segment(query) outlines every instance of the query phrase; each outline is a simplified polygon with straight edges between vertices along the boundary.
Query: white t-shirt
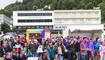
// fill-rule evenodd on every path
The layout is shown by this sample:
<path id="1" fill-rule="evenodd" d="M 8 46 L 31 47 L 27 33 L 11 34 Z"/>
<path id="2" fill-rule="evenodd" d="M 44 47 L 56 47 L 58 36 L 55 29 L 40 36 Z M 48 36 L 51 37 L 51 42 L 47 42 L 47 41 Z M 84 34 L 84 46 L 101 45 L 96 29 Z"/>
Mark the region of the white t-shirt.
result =
<path id="1" fill-rule="evenodd" d="M 21 48 L 21 44 L 17 44 L 16 43 L 15 48 Z"/>
<path id="2" fill-rule="evenodd" d="M 62 50 L 61 47 L 58 47 L 58 54 L 62 54 Z"/>
<path id="3" fill-rule="evenodd" d="M 105 51 L 105 46 L 101 45 L 100 48 L 100 53 L 104 53 Z"/>

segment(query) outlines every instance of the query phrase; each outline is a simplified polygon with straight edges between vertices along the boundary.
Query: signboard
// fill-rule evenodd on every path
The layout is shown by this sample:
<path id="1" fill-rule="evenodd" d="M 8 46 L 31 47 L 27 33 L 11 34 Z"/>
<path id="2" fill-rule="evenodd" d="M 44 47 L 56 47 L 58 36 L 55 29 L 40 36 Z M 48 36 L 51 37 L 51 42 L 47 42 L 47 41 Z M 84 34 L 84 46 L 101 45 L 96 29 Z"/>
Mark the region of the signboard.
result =
<path id="1" fill-rule="evenodd" d="M 47 38 L 51 39 L 51 34 L 50 30 L 45 30 L 45 39 L 49 39 Z"/>
<path id="2" fill-rule="evenodd" d="M 47 38 L 51 39 L 51 34 L 50 30 L 38 29 L 28 29 L 26 32 L 26 37 L 28 44 L 30 40 L 31 42 L 31 39 L 33 39 L 43 38 L 47 39 Z"/>
<path id="3" fill-rule="evenodd" d="M 44 38 L 44 29 L 28 29 L 26 32 L 26 37 L 28 44 L 31 38 L 38 38 L 39 37 Z"/>

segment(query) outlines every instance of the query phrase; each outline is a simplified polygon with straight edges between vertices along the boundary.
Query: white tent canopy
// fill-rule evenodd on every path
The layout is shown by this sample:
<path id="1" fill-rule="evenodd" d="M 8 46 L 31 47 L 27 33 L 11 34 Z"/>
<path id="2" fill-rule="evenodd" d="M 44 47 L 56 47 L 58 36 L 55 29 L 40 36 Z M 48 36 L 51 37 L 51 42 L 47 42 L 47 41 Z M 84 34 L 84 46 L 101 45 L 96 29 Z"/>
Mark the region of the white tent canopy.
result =
<path id="1" fill-rule="evenodd" d="M 87 35 L 91 37 L 92 37 L 92 35 L 95 37 L 99 36 L 99 37 L 103 39 L 103 35 L 102 35 L 104 31 L 104 25 L 102 24 L 70 24 L 72 25 L 68 25 L 67 27 L 63 32 L 63 37 L 67 37 L 67 36 L 71 35 L 75 36 L 73 35 L 83 36 Z"/>
<path id="2" fill-rule="evenodd" d="M 93 24 L 89 25 L 70 25 L 66 28 L 69 29 L 70 29 L 71 32 L 78 30 L 86 31 L 97 30 L 101 30 L 103 33 L 104 29 L 104 25 L 102 24 L 91 25 Z"/>

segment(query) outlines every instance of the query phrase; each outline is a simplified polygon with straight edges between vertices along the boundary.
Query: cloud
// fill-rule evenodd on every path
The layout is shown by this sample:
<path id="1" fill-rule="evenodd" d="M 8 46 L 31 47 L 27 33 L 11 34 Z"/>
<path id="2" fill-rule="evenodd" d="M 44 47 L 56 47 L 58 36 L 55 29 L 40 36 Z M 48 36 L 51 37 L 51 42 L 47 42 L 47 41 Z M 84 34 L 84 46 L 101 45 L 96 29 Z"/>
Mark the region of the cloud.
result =
<path id="1" fill-rule="evenodd" d="M 0 9 L 3 9 L 8 5 L 12 3 L 15 3 L 16 1 L 17 0 L 0 0 Z M 19 0 L 17 1 L 22 1 L 23 0 Z"/>

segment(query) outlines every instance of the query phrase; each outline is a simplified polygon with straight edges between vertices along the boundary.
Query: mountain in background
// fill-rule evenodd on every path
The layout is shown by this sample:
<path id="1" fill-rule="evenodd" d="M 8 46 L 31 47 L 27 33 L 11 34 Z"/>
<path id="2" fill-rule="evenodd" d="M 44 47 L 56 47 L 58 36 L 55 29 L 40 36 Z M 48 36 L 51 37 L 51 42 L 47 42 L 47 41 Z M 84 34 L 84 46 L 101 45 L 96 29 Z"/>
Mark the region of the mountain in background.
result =
<path id="1" fill-rule="evenodd" d="M 100 7 L 100 8 L 102 12 L 101 16 L 102 14 L 102 23 L 104 23 L 105 21 L 105 0 L 23 0 L 23 2 L 17 2 L 13 4 L 11 4 L 5 7 L 4 10 L 0 11 L 0 14 L 2 11 L 2 13 L 6 11 L 6 12 L 9 11 L 10 13 L 10 17 L 12 14 L 11 13 L 12 11 L 23 10 L 70 10 L 85 9 L 93 9 L 95 7 Z"/>

